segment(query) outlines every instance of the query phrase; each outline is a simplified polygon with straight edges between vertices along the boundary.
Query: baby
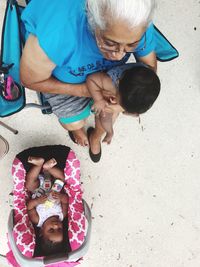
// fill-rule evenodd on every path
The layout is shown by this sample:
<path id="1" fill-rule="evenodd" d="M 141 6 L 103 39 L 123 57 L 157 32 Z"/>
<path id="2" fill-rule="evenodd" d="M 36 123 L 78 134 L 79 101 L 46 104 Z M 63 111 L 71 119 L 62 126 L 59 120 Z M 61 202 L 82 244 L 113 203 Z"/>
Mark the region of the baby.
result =
<path id="1" fill-rule="evenodd" d="M 55 192 L 51 190 L 51 184 L 56 178 L 64 182 L 64 174 L 62 170 L 56 167 L 57 161 L 53 158 L 45 162 L 44 158 L 34 157 L 29 157 L 27 161 L 33 165 L 27 173 L 26 178 L 26 187 L 32 194 L 32 199 L 28 201 L 27 205 L 28 213 L 30 219 L 33 224 L 40 228 L 40 234 L 42 245 L 44 255 L 49 255 L 52 253 L 56 253 L 62 251 L 63 241 L 63 220 L 67 213 L 68 199 L 67 195 L 61 191 L 62 192 Z"/>
<path id="2" fill-rule="evenodd" d="M 99 72 L 89 75 L 86 82 L 89 91 L 94 101 L 92 108 L 96 116 L 96 119 L 99 120 L 103 128 L 106 132 L 106 135 L 102 142 L 110 143 L 113 136 L 113 122 L 117 115 L 121 112 L 127 115 L 137 116 L 149 110 L 160 93 L 160 81 L 157 75 L 150 67 L 140 63 L 130 63 L 120 66 L 115 67 L 106 72 Z"/>

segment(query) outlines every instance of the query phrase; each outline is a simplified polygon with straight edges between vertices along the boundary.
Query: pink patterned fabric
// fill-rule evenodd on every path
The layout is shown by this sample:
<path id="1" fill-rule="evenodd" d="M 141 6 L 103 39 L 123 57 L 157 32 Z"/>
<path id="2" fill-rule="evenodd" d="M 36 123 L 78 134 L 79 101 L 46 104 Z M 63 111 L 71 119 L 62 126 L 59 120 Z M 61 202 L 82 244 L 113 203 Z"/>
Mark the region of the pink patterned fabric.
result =
<path id="1" fill-rule="evenodd" d="M 25 182 L 26 172 L 24 168 L 22 163 L 16 158 L 13 163 L 12 170 L 12 174 L 14 181 L 14 192 L 13 190 L 14 196 L 14 230 L 13 232 L 16 243 L 19 249 L 22 253 L 24 255 L 28 257 L 32 257 L 34 252 L 35 244 L 35 238 L 34 229 L 32 224 L 29 219 L 27 209 L 26 203 L 29 198 L 28 192 L 25 188 Z"/>
<path id="2" fill-rule="evenodd" d="M 75 154 L 71 149 L 66 160 L 66 165 L 64 170 L 65 178 L 65 182 L 64 191 L 68 194 L 69 198 L 68 219 L 68 231 L 69 241 L 72 251 L 78 249 L 84 241 L 85 233 L 85 221 L 84 208 L 82 202 L 82 192 L 80 184 L 80 163 Z M 30 196 L 28 192 L 25 188 L 25 182 L 26 172 L 20 160 L 16 158 L 13 163 L 12 172 L 13 177 L 14 181 L 14 230 L 13 229 L 14 238 L 19 249 L 23 255 L 30 258 L 33 257 L 35 246 L 35 235 L 33 226 L 30 220 L 29 220 L 26 203 Z M 74 263 L 64 262 L 59 264 L 47 265 L 50 267 L 70 267 L 75 266 L 79 264 L 78 262 Z M 12 251 L 9 251 L 7 255 L 7 259 L 13 266 L 17 267 Z"/>
<path id="3" fill-rule="evenodd" d="M 68 222 L 69 220 L 68 227 L 68 232 L 69 240 L 71 247 L 72 251 L 75 250 L 80 247 L 84 240 L 85 232 L 85 221 L 84 210 L 82 202 L 82 192 L 80 184 L 80 163 L 78 159 L 76 158 L 75 153 L 71 150 L 70 149 L 66 163 L 65 170 L 64 168 L 65 179 L 65 183 L 66 183 L 64 188 L 69 197 Z"/>

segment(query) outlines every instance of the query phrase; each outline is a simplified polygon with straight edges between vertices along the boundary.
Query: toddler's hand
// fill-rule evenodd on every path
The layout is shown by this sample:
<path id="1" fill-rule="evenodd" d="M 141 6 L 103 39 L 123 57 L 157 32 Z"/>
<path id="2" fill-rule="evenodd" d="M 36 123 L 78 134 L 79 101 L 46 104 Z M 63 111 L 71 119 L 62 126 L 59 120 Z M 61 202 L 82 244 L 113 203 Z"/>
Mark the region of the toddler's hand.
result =
<path id="1" fill-rule="evenodd" d="M 45 203 L 46 199 L 47 201 L 47 197 L 48 196 L 44 195 L 38 198 L 36 198 L 37 204 L 41 204 Z"/>
<path id="2" fill-rule="evenodd" d="M 95 111 L 94 112 L 97 117 L 102 111 L 103 113 L 108 104 L 106 101 L 107 100 L 101 99 L 103 100 L 95 101 L 95 102 L 91 109 L 93 110 L 91 111 Z"/>

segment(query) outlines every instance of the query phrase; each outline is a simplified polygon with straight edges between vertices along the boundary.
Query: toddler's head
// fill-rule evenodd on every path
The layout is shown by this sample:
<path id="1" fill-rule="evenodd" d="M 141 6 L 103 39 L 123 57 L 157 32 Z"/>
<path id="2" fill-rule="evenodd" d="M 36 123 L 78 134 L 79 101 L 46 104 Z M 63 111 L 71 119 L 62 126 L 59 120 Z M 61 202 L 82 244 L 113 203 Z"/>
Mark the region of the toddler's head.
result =
<path id="1" fill-rule="evenodd" d="M 119 81 L 119 88 L 120 104 L 125 111 L 126 112 L 132 114 L 141 114 L 149 110 L 158 96 L 160 91 L 160 81 L 157 75 L 151 68 L 143 66 L 137 66 L 125 71 L 124 72 L 121 79 Z"/>
<path id="2" fill-rule="evenodd" d="M 41 236 L 41 240 L 42 244 L 41 244 L 44 255 L 48 255 L 60 252 L 62 250 L 63 244 L 63 222 L 59 220 L 59 217 L 57 216 L 52 216 L 45 221 L 41 228 L 41 233 L 40 231 Z"/>

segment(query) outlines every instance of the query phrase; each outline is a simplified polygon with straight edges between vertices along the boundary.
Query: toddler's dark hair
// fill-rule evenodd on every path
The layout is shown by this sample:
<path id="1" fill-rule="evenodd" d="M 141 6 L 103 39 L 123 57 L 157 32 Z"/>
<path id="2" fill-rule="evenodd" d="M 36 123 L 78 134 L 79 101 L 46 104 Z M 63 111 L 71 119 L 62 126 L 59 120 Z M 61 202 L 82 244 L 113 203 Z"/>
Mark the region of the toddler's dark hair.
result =
<path id="1" fill-rule="evenodd" d="M 151 68 L 143 66 L 137 66 L 125 71 L 122 78 L 119 82 L 119 90 L 121 101 L 121 105 L 127 113 L 134 113 L 141 114 L 147 111 L 151 107 L 158 96 L 160 91 L 160 81 L 157 75 Z"/>

